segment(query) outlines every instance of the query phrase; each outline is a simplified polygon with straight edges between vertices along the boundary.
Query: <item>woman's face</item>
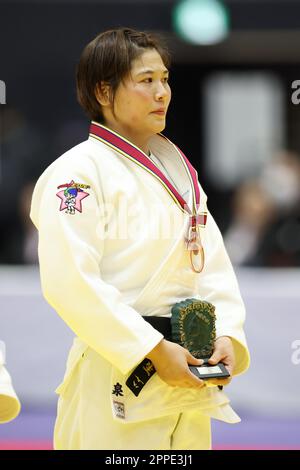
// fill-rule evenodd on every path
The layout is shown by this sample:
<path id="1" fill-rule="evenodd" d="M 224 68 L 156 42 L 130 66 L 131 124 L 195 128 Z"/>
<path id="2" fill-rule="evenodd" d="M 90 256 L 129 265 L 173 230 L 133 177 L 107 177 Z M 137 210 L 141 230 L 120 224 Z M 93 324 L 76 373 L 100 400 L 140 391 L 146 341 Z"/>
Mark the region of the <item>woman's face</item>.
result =
<path id="1" fill-rule="evenodd" d="M 165 128 L 166 122 L 166 114 L 171 98 L 171 90 L 168 81 L 168 71 L 163 62 L 158 52 L 154 49 L 148 49 L 139 58 L 133 61 L 132 65 L 131 72 L 124 82 L 121 82 L 115 94 L 114 107 L 114 118 L 120 126 L 130 134 L 134 134 L 148 136 L 160 132 Z M 153 112 L 163 107 L 164 113 L 158 114 Z"/>

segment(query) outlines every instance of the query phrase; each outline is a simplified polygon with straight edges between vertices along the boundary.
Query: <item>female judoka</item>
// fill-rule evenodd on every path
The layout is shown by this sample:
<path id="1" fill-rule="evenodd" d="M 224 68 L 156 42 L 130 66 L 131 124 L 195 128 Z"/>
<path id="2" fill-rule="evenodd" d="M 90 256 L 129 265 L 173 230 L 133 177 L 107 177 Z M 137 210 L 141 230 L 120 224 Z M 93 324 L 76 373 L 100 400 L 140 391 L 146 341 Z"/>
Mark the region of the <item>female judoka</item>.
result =
<path id="1" fill-rule="evenodd" d="M 210 364 L 224 363 L 231 376 L 245 372 L 249 363 L 249 355 L 243 330 L 245 310 L 233 269 L 224 247 L 222 236 L 207 206 L 207 197 L 198 179 L 197 173 L 183 151 L 162 134 L 171 98 L 169 79 L 170 58 L 167 48 L 157 36 L 127 28 L 119 28 L 101 33 L 84 48 L 77 69 L 77 96 L 80 104 L 91 120 L 88 138 L 55 160 L 43 173 L 36 184 L 32 200 L 31 217 L 39 232 L 39 255 L 41 282 L 45 298 L 76 335 L 68 359 L 64 379 L 56 391 L 59 396 L 54 436 L 54 449 L 211 449 L 210 421 L 212 417 L 231 423 L 239 421 L 220 385 L 226 385 L 231 379 L 202 380 L 191 372 L 188 365 L 201 366 L 202 358 L 196 358 L 184 347 L 172 341 L 169 330 L 172 305 L 187 299 L 197 299 L 209 302 L 215 306 L 216 320 L 216 338 Z M 188 82 L 186 86 L 187 100 L 192 97 Z M 186 115 L 181 125 L 189 124 Z"/>

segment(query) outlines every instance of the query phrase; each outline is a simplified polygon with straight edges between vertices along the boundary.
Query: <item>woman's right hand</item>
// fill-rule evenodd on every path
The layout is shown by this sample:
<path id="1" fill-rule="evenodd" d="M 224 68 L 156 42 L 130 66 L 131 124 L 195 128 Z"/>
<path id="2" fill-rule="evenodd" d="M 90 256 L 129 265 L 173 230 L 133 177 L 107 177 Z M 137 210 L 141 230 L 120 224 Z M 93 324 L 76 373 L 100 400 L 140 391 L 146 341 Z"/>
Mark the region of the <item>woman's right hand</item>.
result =
<path id="1" fill-rule="evenodd" d="M 192 356 L 188 350 L 175 343 L 163 339 L 148 353 L 146 357 L 151 360 L 160 378 L 170 386 L 175 386 L 193 388 L 199 389 L 205 386 L 205 382 L 197 377 L 189 370 L 188 365 L 200 366 L 204 361 L 201 359 L 197 359 L 193 356 Z"/>

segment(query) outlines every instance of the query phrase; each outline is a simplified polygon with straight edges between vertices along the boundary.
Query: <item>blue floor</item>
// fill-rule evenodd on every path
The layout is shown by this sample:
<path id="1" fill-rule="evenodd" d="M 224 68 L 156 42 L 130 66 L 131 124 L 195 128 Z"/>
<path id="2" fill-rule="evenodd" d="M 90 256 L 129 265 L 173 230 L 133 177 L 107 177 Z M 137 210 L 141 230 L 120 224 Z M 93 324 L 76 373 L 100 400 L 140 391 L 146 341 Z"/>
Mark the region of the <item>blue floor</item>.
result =
<path id="1" fill-rule="evenodd" d="M 242 418 L 242 422 L 237 424 L 229 424 L 214 420 L 212 422 L 213 447 L 216 449 L 245 449 L 249 448 L 256 449 L 291 449 L 296 448 L 300 449 L 300 418 L 294 419 L 273 418 L 258 416 L 246 416 L 245 413 L 239 413 Z M 39 449 L 39 443 L 44 443 L 47 448 L 51 448 L 53 430 L 55 418 L 55 409 L 42 410 L 36 409 L 27 409 L 23 406 L 22 410 L 19 416 L 12 422 L 0 425 L 0 448 L 5 448 L 6 442 L 13 446 L 17 446 L 19 442 L 29 442 L 34 449 L 35 443 Z"/>

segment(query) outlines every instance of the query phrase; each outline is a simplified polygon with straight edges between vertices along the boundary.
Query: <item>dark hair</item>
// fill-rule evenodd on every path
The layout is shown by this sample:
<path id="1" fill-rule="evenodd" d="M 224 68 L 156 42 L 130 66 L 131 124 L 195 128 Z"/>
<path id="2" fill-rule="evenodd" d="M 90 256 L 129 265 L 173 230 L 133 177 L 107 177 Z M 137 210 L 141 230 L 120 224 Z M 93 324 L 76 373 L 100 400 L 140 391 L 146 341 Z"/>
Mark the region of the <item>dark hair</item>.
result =
<path id="1" fill-rule="evenodd" d="M 96 85 L 103 81 L 109 84 L 111 92 L 110 97 L 111 102 L 113 105 L 115 93 L 120 83 L 130 73 L 132 61 L 140 56 L 147 49 L 156 49 L 160 55 L 165 66 L 169 69 L 171 62 L 171 56 L 163 40 L 159 35 L 146 32 L 142 32 L 127 28 L 122 27 L 117 29 L 108 30 L 101 33 L 96 37 L 84 48 L 77 66 L 76 75 L 77 98 L 80 105 L 88 115 L 90 119 L 103 123 L 104 119 L 101 106 L 97 100 L 95 94 Z"/>

